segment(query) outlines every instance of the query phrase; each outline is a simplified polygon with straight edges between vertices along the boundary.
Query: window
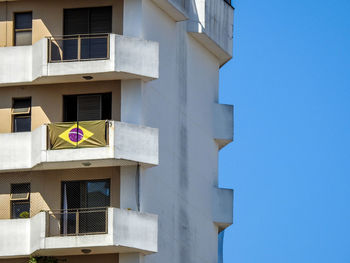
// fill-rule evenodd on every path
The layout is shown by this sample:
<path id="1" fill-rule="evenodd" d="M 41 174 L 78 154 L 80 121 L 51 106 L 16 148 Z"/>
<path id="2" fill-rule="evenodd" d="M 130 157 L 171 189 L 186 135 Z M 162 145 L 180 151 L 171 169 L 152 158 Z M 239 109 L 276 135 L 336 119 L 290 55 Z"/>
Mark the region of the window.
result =
<path id="1" fill-rule="evenodd" d="M 64 35 L 90 34 L 105 33 L 111 33 L 112 29 L 112 9 L 111 5 L 106 7 L 85 8 L 67 9 L 64 10 Z"/>
<path id="2" fill-rule="evenodd" d="M 104 93 L 102 94 L 74 95 L 68 95 L 63 97 L 63 121 L 66 122 L 82 121 L 97 120 L 106 120 L 111 119 L 111 93 Z"/>
<path id="3" fill-rule="evenodd" d="M 12 216 L 13 219 L 20 218 L 25 218 L 29 216 L 30 212 L 30 185 L 29 183 L 26 183 L 22 184 L 12 184 L 11 187 L 11 194 L 10 198 L 11 202 Z M 23 213 L 26 212 L 28 213 Z"/>
<path id="4" fill-rule="evenodd" d="M 84 60 L 89 59 L 108 58 L 108 43 L 107 33 L 112 33 L 112 9 L 111 5 L 106 7 L 85 8 L 67 9 L 64 10 L 64 35 L 67 36 L 63 45 L 63 60 L 73 60 L 80 59 Z M 72 38 L 72 35 L 82 35 L 80 42 L 76 39 Z"/>
<path id="5" fill-rule="evenodd" d="M 24 13 L 15 13 L 14 43 L 16 47 L 17 46 L 30 45 L 32 44 L 32 12 L 28 12 Z"/>
<path id="6" fill-rule="evenodd" d="M 13 100 L 12 113 L 13 119 L 13 132 L 24 132 L 31 131 L 31 98 L 16 98 L 14 99 Z"/>
<path id="7" fill-rule="evenodd" d="M 61 223 L 63 227 L 61 230 L 62 234 L 84 233 L 105 232 L 106 228 L 106 213 L 104 208 L 110 206 L 110 179 L 104 180 L 74 181 L 62 182 L 62 207 L 63 211 L 78 211 L 74 209 L 79 209 L 79 221 L 77 222 L 77 218 L 75 212 L 69 213 L 63 218 Z M 79 229 L 76 228 L 78 224 Z"/>

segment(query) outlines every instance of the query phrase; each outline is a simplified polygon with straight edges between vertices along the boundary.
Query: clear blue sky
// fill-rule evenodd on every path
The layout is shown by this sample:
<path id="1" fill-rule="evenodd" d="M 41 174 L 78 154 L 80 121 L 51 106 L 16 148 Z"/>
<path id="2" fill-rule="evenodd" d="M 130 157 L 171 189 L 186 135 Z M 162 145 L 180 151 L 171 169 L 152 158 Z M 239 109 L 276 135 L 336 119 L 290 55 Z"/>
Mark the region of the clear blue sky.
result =
<path id="1" fill-rule="evenodd" d="M 234 58 L 220 70 L 220 102 L 235 105 L 235 141 L 220 152 L 220 186 L 235 189 L 234 212 L 234 224 L 225 231 L 224 263 L 350 263 L 350 0 L 235 0 Z"/>

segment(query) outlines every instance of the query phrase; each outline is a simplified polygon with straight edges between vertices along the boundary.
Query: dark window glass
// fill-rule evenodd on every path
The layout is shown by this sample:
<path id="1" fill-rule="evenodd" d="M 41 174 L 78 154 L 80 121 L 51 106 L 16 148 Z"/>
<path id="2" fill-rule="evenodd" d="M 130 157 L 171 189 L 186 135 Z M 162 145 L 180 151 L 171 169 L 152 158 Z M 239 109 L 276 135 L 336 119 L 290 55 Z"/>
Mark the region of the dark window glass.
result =
<path id="1" fill-rule="evenodd" d="M 106 180 L 102 180 L 82 181 L 74 181 L 62 182 L 62 208 L 72 209 L 83 208 L 87 208 L 106 207 L 110 205 L 110 179 Z"/>
<path id="2" fill-rule="evenodd" d="M 110 181 L 88 181 L 86 184 L 86 196 L 87 200 L 86 201 L 87 207 L 92 207 L 92 208 L 109 206 L 110 189 L 109 182 Z"/>
<path id="3" fill-rule="evenodd" d="M 63 41 L 63 60 L 90 59 L 107 58 L 108 44 L 106 35 L 92 35 L 95 34 L 111 33 L 112 29 L 112 7 L 108 6 L 108 7 L 83 8 L 71 9 L 64 9 L 64 32 L 65 38 Z M 82 35 L 80 47 L 80 58 L 78 52 L 78 39 L 70 39 L 72 35 Z M 90 35 L 95 38 L 87 38 L 86 35 Z"/>
<path id="4" fill-rule="evenodd" d="M 15 16 L 15 29 L 31 29 L 32 27 L 32 12 L 27 12 L 29 13 L 16 13 Z"/>
<path id="5" fill-rule="evenodd" d="M 81 59 L 92 59 L 105 58 L 108 56 L 107 51 L 108 42 L 108 38 L 103 36 L 99 36 L 101 37 L 89 38 L 81 39 Z"/>
<path id="6" fill-rule="evenodd" d="M 21 213 L 26 212 L 30 213 L 30 204 L 29 195 L 27 200 L 23 200 L 23 197 L 30 193 L 30 186 L 29 182 L 24 184 L 12 184 L 11 187 L 11 196 L 17 198 L 22 198 L 22 200 L 17 200 L 19 201 L 13 200 L 11 201 L 12 213 L 12 218 L 16 219 L 17 218 L 21 218 Z M 23 195 L 20 194 L 25 194 Z"/>
<path id="7" fill-rule="evenodd" d="M 111 33 L 112 31 L 112 7 L 100 7 L 96 8 L 91 8 L 90 11 L 90 17 L 89 32 L 90 34 L 99 33 Z"/>
<path id="8" fill-rule="evenodd" d="M 15 16 L 15 24 L 14 28 L 15 34 L 14 38 L 15 44 L 16 46 L 31 45 L 32 43 L 32 12 L 28 12 L 24 13 L 16 13 Z"/>
<path id="9" fill-rule="evenodd" d="M 18 99 L 14 99 L 13 102 L 12 112 L 13 118 L 13 132 L 24 132 L 31 131 L 31 98 L 20 98 Z"/>
<path id="10" fill-rule="evenodd" d="M 29 98 L 22 98 L 18 99 L 14 99 L 13 104 L 13 108 L 15 113 L 26 113 L 30 111 L 31 103 L 31 99 Z"/>
<path id="11" fill-rule="evenodd" d="M 14 194 L 25 193 L 29 193 L 30 191 L 30 185 L 29 183 L 26 183 L 22 184 L 12 184 L 11 187 L 11 193 Z"/>
<path id="12" fill-rule="evenodd" d="M 87 8 L 79 8 L 75 9 L 65 9 L 64 12 L 64 35 L 90 34 L 89 33 L 89 9 Z"/>
<path id="13" fill-rule="evenodd" d="M 31 117 L 29 116 L 14 116 L 14 132 L 26 132 L 31 131 Z"/>
<path id="14" fill-rule="evenodd" d="M 99 33 L 111 33 L 112 29 L 112 6 L 106 7 L 85 8 L 69 9 L 64 9 L 64 35 L 90 34 Z"/>
<path id="15" fill-rule="evenodd" d="M 69 213 L 64 214 L 61 225 L 63 226 L 61 230 L 61 234 L 86 233 L 94 233 L 99 232 L 101 233 L 106 231 L 106 210 L 101 208 L 110 206 L 110 181 L 108 178 L 107 180 L 81 181 L 62 182 L 62 204 L 63 214 L 65 210 Z M 76 215 L 77 211 L 76 208 L 79 208 L 79 229 L 77 229 Z"/>
<path id="16" fill-rule="evenodd" d="M 112 98 L 111 93 L 105 93 L 101 94 L 77 95 L 68 95 L 63 97 L 63 121 L 66 122 L 80 121 L 97 120 L 107 120 L 112 118 L 111 114 L 112 108 Z"/>
<path id="17" fill-rule="evenodd" d="M 66 122 L 73 122 L 77 121 L 77 96 L 73 95 L 63 96 L 63 121 Z"/>
<path id="18" fill-rule="evenodd" d="M 20 202 L 14 201 L 12 203 L 12 218 L 14 219 L 21 218 L 21 216 L 20 216 L 23 212 L 27 212 L 30 213 L 30 205 L 29 201 Z"/>
<path id="19" fill-rule="evenodd" d="M 111 115 L 112 109 L 112 94 L 110 93 L 106 93 L 102 94 L 102 120 L 111 120 L 112 118 L 112 113 Z"/>

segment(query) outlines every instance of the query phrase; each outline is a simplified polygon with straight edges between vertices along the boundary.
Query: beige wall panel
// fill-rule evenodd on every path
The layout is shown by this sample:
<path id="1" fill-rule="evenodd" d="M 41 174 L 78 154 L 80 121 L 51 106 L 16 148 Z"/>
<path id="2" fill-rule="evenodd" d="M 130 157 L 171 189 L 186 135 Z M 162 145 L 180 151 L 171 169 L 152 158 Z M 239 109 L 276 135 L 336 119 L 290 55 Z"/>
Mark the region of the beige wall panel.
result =
<path id="1" fill-rule="evenodd" d="M 12 129 L 12 118 L 11 114 L 12 98 L 28 97 L 32 97 L 32 131 L 44 123 L 57 122 L 61 122 L 63 119 L 63 95 L 97 93 L 112 92 L 112 119 L 118 121 L 120 120 L 120 81 L 100 81 L 98 82 L 88 82 L 61 84 L 39 85 L 15 87 L 6 87 L 0 88 L 1 93 L 0 100 L 0 133 L 10 133 Z"/>
<path id="2" fill-rule="evenodd" d="M 5 45 L 3 44 L 7 42 L 7 46 L 13 46 L 13 13 L 18 12 L 33 11 L 33 24 L 32 39 L 34 43 L 43 38 L 49 36 L 63 35 L 63 9 L 72 8 L 88 7 L 107 6 L 112 6 L 113 10 L 112 33 L 122 34 L 123 22 L 123 0 L 73 0 L 75 1 L 67 0 L 56 1 L 36 0 L 29 0 L 27 1 L 22 1 L 8 2 L 6 7 L 6 3 L 0 3 L 0 15 L 0 47 Z M 6 33 L 6 27 L 3 25 L 7 22 L 7 36 Z"/>
<path id="3" fill-rule="evenodd" d="M 6 46 L 6 3 L 2 2 L 0 2 L 0 47 L 2 47 Z"/>
<path id="4" fill-rule="evenodd" d="M 111 179 L 111 207 L 120 207 L 120 171 L 119 167 L 108 167 L 106 168 L 87 168 L 63 170 L 38 171 L 15 173 L 8 173 L 0 175 L 0 219 L 7 219 L 11 218 L 10 199 L 10 192 L 11 184 L 20 183 L 31 183 L 30 205 L 31 207 L 30 213 L 32 217 L 42 210 L 52 210 L 61 209 L 61 182 L 65 181 L 86 180 Z"/>

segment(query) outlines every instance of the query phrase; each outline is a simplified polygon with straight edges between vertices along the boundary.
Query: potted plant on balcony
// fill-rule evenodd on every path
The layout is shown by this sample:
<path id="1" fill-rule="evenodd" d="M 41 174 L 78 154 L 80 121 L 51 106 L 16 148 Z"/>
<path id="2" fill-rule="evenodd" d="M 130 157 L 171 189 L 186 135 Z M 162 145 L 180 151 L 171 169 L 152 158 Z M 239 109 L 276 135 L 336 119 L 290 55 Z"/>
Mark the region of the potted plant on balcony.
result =
<path id="1" fill-rule="evenodd" d="M 29 212 L 25 211 L 21 213 L 20 213 L 19 217 L 22 218 L 29 218 L 30 216 Z"/>

